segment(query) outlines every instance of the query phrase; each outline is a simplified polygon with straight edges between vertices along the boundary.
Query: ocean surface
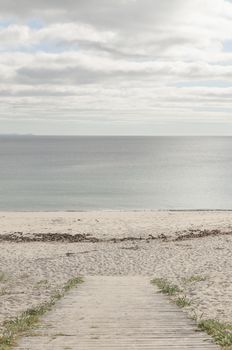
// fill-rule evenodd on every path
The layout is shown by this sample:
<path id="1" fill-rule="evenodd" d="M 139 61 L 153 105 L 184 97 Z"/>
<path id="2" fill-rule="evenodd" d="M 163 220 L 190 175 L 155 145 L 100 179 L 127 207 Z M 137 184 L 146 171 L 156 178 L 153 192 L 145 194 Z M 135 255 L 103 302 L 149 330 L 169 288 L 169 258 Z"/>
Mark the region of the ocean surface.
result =
<path id="1" fill-rule="evenodd" d="M 162 209 L 232 209 L 232 137 L 109 137 L 17 136 L 0 136 L 0 210 L 9 211 L 15 210 L 20 211 L 87 210 L 125 210 Z"/>

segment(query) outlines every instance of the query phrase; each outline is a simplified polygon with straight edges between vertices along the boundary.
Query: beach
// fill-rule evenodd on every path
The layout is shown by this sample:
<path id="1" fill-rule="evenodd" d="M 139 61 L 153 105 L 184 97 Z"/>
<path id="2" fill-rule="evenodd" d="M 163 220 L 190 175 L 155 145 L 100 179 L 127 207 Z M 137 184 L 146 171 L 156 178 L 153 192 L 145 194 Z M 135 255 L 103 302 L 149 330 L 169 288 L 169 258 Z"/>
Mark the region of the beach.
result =
<path id="1" fill-rule="evenodd" d="M 0 70 L 1 74 L 0 95 L 1 108 L 0 121 L 0 350 L 170 350 L 232 350 L 232 137 L 231 101 L 232 97 L 232 0 L 182 1 L 135 0 L 109 1 L 17 1 L 0 1 L 1 14 L 0 25 Z"/>
<path id="2" fill-rule="evenodd" d="M 191 305 L 184 309 L 190 316 L 205 319 L 217 319 L 224 322 L 231 322 L 232 308 L 231 302 L 232 294 L 232 211 L 157 211 L 129 212 L 100 212 L 0 212 L 0 245 L 1 249 L 0 262 L 0 324 L 9 319 L 16 317 L 29 308 L 37 306 L 46 301 L 70 278 L 77 276 L 102 275 L 142 275 L 151 278 L 164 278 L 180 287 L 184 296 L 191 300 Z"/>

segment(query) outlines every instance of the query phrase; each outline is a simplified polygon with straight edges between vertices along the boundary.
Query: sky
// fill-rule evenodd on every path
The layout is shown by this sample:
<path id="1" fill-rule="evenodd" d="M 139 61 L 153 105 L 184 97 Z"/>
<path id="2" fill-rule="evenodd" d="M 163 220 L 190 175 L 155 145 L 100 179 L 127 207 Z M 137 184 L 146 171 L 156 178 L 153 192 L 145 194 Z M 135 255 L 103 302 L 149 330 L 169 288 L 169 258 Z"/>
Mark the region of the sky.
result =
<path id="1" fill-rule="evenodd" d="M 0 134 L 13 134 L 114 135 L 232 135 L 232 0 L 52 0 L 0 0 Z"/>

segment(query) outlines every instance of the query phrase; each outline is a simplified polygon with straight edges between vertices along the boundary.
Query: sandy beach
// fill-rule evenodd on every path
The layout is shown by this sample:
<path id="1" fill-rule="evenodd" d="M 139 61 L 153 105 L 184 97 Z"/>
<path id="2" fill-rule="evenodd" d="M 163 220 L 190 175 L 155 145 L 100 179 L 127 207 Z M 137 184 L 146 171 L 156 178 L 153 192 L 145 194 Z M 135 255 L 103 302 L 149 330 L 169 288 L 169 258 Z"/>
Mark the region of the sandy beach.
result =
<path id="1" fill-rule="evenodd" d="M 231 322 L 232 308 L 231 302 L 232 296 L 232 211 L 156 211 L 140 212 L 23 212 L 0 212 L 0 245 L 1 249 L 0 260 L 0 325 L 4 320 L 15 317 L 30 307 L 35 306 L 48 299 L 53 292 L 58 289 L 71 277 L 82 275 L 146 275 L 151 278 L 158 277 L 165 278 L 181 287 L 185 296 L 192 301 L 191 306 L 184 308 L 189 315 L 205 319 L 211 318 Z"/>

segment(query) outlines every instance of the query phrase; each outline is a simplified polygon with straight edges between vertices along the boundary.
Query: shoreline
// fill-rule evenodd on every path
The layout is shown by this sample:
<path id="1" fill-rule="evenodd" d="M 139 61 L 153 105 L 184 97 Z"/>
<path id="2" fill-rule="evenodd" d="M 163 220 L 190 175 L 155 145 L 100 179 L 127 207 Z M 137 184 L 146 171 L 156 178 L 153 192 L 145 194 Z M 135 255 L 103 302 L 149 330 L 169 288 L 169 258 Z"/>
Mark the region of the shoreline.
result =
<path id="1" fill-rule="evenodd" d="M 100 213 L 102 212 L 111 213 L 117 212 L 122 213 L 120 212 L 127 213 L 132 213 L 136 212 L 140 213 L 149 212 L 155 212 L 153 213 L 160 212 L 232 212 L 232 209 L 113 209 L 104 209 L 82 210 L 72 210 L 66 209 L 68 210 L 0 210 L 0 215 L 4 213 Z"/>
<path id="2" fill-rule="evenodd" d="M 34 234 L 55 234 L 82 235 L 86 237 L 92 237 L 98 240 L 103 240 L 130 237 L 146 239 L 150 237 L 158 238 L 161 234 L 170 237 L 176 237 L 187 233 L 187 231 L 198 231 L 198 233 L 205 231 L 232 232 L 232 211 L 184 211 L 87 211 L 45 212 L 0 212 L 0 235 L 15 234 L 20 234 L 24 236 L 31 236 Z"/>

